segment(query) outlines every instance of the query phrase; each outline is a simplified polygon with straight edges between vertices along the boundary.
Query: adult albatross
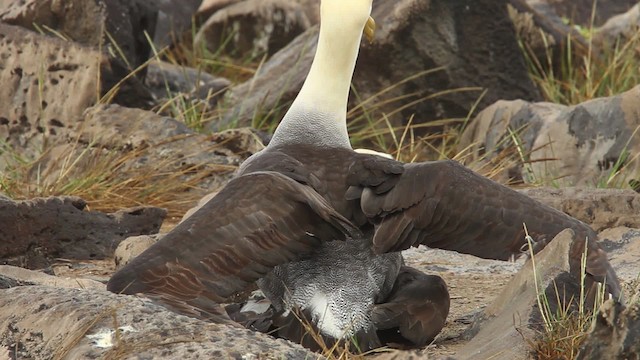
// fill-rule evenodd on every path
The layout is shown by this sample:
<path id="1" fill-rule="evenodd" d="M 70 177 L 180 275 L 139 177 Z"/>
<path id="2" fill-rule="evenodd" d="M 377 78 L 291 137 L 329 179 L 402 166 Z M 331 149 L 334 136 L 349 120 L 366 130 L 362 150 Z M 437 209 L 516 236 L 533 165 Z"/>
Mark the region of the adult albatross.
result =
<path id="1" fill-rule="evenodd" d="M 579 221 L 479 175 L 452 161 L 442 161 L 407 164 L 375 155 L 358 153 L 351 149 L 346 122 L 347 98 L 363 30 L 368 21 L 373 0 L 322 0 L 319 41 L 310 71 L 299 94 L 281 122 L 268 146 L 245 161 L 235 177 L 214 198 L 130 263 L 113 275 L 108 284 L 108 291 L 126 294 L 143 294 L 178 312 L 221 322 L 232 322 L 220 305 L 257 282 L 277 311 L 274 320 L 282 336 L 301 342 L 303 332 L 294 315 L 304 314 L 327 339 L 357 338 L 361 351 L 381 346 L 380 334 L 389 331 L 416 345 L 424 345 L 441 330 L 449 309 L 449 296 L 442 278 L 427 275 L 405 266 L 398 251 L 423 244 L 433 248 L 449 249 L 485 258 L 508 260 L 526 244 L 523 227 L 525 223 L 538 250 L 564 228 L 572 228 L 577 235 L 570 254 L 573 270 L 578 271 L 585 244 L 587 248 L 587 270 L 589 281 L 605 282 L 614 297 L 620 294 L 619 283 L 591 228 Z"/>

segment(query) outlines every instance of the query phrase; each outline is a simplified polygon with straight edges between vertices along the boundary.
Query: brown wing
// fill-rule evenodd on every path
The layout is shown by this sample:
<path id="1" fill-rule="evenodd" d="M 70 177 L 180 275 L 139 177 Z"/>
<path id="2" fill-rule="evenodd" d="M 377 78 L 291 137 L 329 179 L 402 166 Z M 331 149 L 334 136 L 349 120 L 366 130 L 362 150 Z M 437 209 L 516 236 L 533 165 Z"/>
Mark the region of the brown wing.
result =
<path id="1" fill-rule="evenodd" d="M 402 344 L 408 340 L 413 346 L 425 346 L 437 336 L 444 326 L 449 312 L 450 302 L 449 294 L 444 280 L 438 276 L 425 274 L 413 268 L 403 266 L 400 270 L 398 277 L 390 294 L 384 303 L 376 304 L 372 312 L 372 320 L 383 343 L 392 343 L 397 342 Z"/>
<path id="2" fill-rule="evenodd" d="M 175 310 L 186 314 L 217 317 L 221 311 L 216 304 L 225 300 L 246 288 L 277 265 L 301 258 L 310 253 L 320 242 L 346 238 L 350 234 L 355 235 L 358 230 L 347 220 L 330 207 L 323 198 L 312 189 L 276 172 L 257 172 L 241 176 L 231 181 L 209 202 L 135 259 L 113 275 L 107 286 L 109 291 L 128 294 L 142 293 L 167 305 Z"/>
<path id="3" fill-rule="evenodd" d="M 587 271 L 598 281 L 608 283 L 616 296 L 619 292 L 619 284 L 606 256 L 597 243 L 597 235 L 589 226 L 567 215 L 480 175 L 453 161 L 439 161 L 404 165 L 404 173 L 388 177 L 393 186 L 389 191 L 384 192 L 375 187 L 365 186 L 353 187 L 347 192 L 350 198 L 360 197 L 362 212 L 377 224 L 373 242 L 375 251 L 379 253 L 400 250 L 421 244 L 431 247 L 452 250 L 486 258 L 506 260 L 526 247 L 524 223 L 535 243 L 534 251 L 542 248 L 557 234 L 566 228 L 572 228 L 578 236 L 571 255 L 578 269 L 586 237 L 588 250 Z M 367 169 L 359 168 L 358 171 L 363 177 Z"/>

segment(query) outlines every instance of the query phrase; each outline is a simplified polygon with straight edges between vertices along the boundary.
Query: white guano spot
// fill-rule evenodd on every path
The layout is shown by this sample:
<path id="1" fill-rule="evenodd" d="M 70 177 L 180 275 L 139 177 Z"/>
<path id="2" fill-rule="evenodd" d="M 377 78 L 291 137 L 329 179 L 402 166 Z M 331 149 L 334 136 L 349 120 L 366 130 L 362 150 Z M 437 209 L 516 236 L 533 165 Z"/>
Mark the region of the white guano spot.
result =
<path id="1" fill-rule="evenodd" d="M 100 328 L 96 333 L 92 334 L 86 336 L 90 341 L 92 345 L 98 348 L 104 349 L 113 347 L 113 342 L 115 335 L 116 331 L 112 329 L 106 328 Z M 133 327 L 129 326 L 123 326 L 118 328 L 121 333 L 138 332 Z"/>

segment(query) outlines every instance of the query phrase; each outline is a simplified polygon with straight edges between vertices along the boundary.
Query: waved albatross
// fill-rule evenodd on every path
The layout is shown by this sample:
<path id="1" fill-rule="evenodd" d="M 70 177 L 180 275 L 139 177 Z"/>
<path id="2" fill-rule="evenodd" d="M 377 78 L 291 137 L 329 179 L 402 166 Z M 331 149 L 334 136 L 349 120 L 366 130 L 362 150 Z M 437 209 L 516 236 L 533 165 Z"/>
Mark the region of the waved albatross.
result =
<path id="1" fill-rule="evenodd" d="M 422 244 L 435 248 L 453 250 L 485 258 L 506 260 L 520 253 L 525 241 L 523 222 L 527 227 L 537 251 L 564 228 L 572 228 L 577 235 L 570 254 L 573 269 L 578 271 L 586 242 L 588 254 L 586 267 L 590 283 L 603 281 L 614 296 L 620 296 L 620 285 L 591 228 L 579 221 L 479 175 L 451 160 L 408 164 L 375 155 L 355 152 L 351 147 L 346 124 L 347 97 L 363 31 L 370 15 L 372 0 L 322 0 L 319 41 L 310 71 L 299 94 L 279 125 L 269 145 L 245 161 L 234 178 L 213 199 L 114 275 L 108 283 L 108 291 L 126 294 L 142 294 L 180 313 L 221 322 L 232 322 L 220 304 L 225 303 L 257 282 L 276 310 L 273 321 L 281 336 L 304 343 L 304 330 L 296 319 L 299 314 L 307 317 L 323 337 L 332 341 L 356 338 L 361 351 L 378 347 L 389 340 L 384 337 L 385 331 L 418 346 L 426 344 L 442 329 L 449 310 L 449 296 L 442 278 L 427 275 L 404 265 L 399 251 Z"/>

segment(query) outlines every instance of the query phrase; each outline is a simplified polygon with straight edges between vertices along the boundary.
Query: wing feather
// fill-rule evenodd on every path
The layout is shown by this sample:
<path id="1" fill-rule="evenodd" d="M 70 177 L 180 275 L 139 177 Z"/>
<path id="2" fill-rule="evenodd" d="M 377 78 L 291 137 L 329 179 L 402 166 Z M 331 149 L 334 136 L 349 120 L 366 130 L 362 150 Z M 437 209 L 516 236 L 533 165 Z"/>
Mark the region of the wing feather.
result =
<path id="1" fill-rule="evenodd" d="M 578 236 L 570 255 L 578 270 L 586 239 L 588 251 L 587 272 L 600 282 L 606 282 L 614 295 L 619 295 L 620 286 L 614 272 L 597 242 L 597 235 L 588 225 L 563 213 L 480 175 L 453 161 L 437 161 L 404 165 L 404 171 L 400 174 L 388 174 L 389 182 L 394 183 L 388 191 L 383 193 L 368 187 L 365 182 L 357 183 L 357 177 L 352 176 L 348 194 L 355 199 L 359 193 L 362 212 L 377 226 L 373 240 L 374 251 L 381 253 L 401 250 L 421 244 L 431 247 L 452 250 L 486 258 L 506 260 L 515 254 L 520 254 L 526 242 L 523 223 L 534 240 L 536 251 L 545 246 L 553 237 L 566 228 L 572 228 Z M 365 177 L 367 171 L 379 174 L 367 168 L 370 164 L 366 166 L 353 166 L 352 170 L 357 169 L 361 178 Z M 383 182 L 376 181 L 378 188 L 385 187 Z"/>
<path id="2" fill-rule="evenodd" d="M 183 311 L 190 315 L 201 313 L 217 317 L 219 310 L 215 304 L 222 302 L 242 291 L 277 265 L 302 258 L 313 251 L 323 241 L 339 240 L 358 234 L 357 228 L 339 214 L 312 188 L 276 172 L 254 172 L 234 179 L 216 196 L 159 241 L 112 276 L 107 287 L 112 292 L 130 294 L 142 293 L 178 311 Z"/>

